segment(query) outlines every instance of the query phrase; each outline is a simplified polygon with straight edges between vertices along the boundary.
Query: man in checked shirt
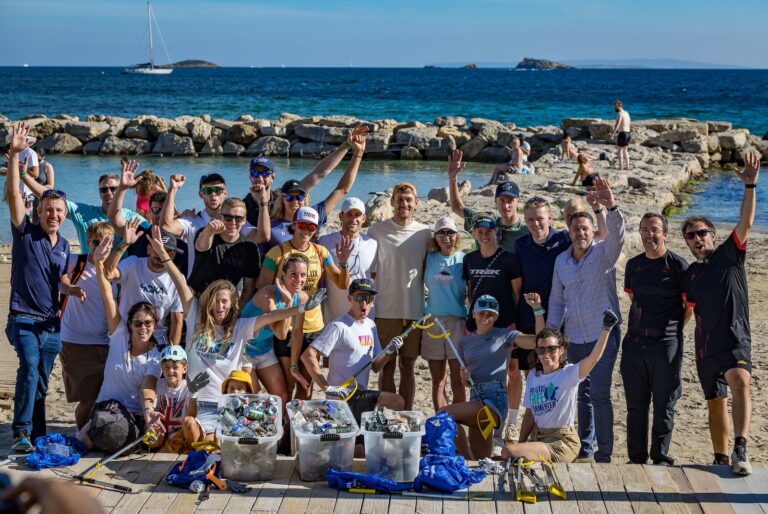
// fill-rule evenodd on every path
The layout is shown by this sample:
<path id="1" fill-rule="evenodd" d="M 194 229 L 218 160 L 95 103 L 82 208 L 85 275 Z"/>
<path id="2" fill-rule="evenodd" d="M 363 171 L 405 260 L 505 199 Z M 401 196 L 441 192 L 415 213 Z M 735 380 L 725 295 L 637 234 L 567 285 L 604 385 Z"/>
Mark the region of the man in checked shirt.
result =
<path id="1" fill-rule="evenodd" d="M 567 356 L 569 362 L 576 363 L 590 354 L 600 334 L 603 313 L 607 308 L 620 313 L 616 284 L 615 267 L 623 246 L 625 223 L 606 179 L 598 179 L 595 183 L 595 190 L 589 193 L 591 203 L 595 202 L 607 210 L 606 222 L 609 235 L 602 241 L 594 241 L 595 226 L 592 216 L 589 212 L 578 212 L 572 216 L 569 228 L 572 248 L 558 256 L 555 263 L 546 325 L 558 328 L 564 326 L 564 332 L 570 341 Z M 593 458 L 597 462 L 610 462 L 613 448 L 613 409 L 610 398 L 612 374 L 620 342 L 620 323 L 612 329 L 604 354 L 593 370 L 579 386 L 578 399 L 578 430 L 582 445 L 579 458 Z"/>

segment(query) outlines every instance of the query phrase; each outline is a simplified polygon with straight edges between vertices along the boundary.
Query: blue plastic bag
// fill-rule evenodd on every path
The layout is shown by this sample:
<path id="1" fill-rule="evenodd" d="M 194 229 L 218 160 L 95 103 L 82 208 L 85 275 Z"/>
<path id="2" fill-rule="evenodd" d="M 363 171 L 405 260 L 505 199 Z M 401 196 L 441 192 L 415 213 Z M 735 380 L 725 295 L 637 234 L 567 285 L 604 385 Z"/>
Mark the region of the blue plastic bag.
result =
<path id="1" fill-rule="evenodd" d="M 25 461 L 28 466 L 38 470 L 62 466 L 70 466 L 76 464 L 79 460 L 81 455 L 86 452 L 85 446 L 78 440 L 74 437 L 55 433 L 42 436 L 36 438 L 34 452 L 26 457 Z"/>
<path id="2" fill-rule="evenodd" d="M 191 472 L 196 470 L 204 465 L 210 453 L 202 449 L 196 451 L 190 451 L 184 461 L 180 463 L 174 463 L 166 475 L 165 480 L 170 484 L 182 488 L 187 489 L 193 481 L 201 481 L 207 485 L 213 483 L 206 478 L 206 474 L 194 476 L 190 475 Z M 214 476 L 221 479 L 221 466 L 216 462 L 214 470 Z"/>
<path id="3" fill-rule="evenodd" d="M 344 472 L 332 467 L 326 474 L 329 487 L 339 490 L 345 490 L 358 488 L 367 489 L 373 489 L 380 493 L 388 493 L 406 491 L 411 489 L 413 484 L 410 482 L 398 482 L 376 476 L 350 472 Z"/>
<path id="4" fill-rule="evenodd" d="M 462 456 L 455 456 L 428 454 L 420 461 L 420 470 L 413 484 L 415 490 L 420 491 L 426 486 L 444 493 L 450 493 L 467 487 L 472 484 L 481 482 L 486 476 L 485 472 L 468 469 Z"/>
<path id="5" fill-rule="evenodd" d="M 455 456 L 455 439 L 457 427 L 454 417 L 445 412 L 441 412 L 427 419 L 425 423 L 425 434 L 422 439 L 422 445 L 426 446 L 430 454 Z"/>

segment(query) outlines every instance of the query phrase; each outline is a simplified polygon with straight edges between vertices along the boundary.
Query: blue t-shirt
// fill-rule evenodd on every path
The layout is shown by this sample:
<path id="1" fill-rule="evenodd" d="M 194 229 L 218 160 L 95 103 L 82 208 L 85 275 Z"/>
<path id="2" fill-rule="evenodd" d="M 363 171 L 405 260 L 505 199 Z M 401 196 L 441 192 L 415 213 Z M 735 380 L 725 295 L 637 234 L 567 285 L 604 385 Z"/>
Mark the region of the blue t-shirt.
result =
<path id="1" fill-rule="evenodd" d="M 19 228 L 12 226 L 12 254 L 10 310 L 18 312 L 48 318 L 54 318 L 58 316 L 60 306 L 58 289 L 61 278 L 67 271 L 70 249 L 68 240 L 59 233 L 55 247 L 52 246 L 49 237 L 38 225 L 33 223 L 25 216 Z"/>
<path id="2" fill-rule="evenodd" d="M 436 316 L 449 316 L 465 318 L 469 315 L 465 302 L 467 289 L 467 283 L 462 276 L 464 252 L 459 251 L 449 256 L 445 256 L 437 251 L 426 253 L 426 264 L 424 276 L 424 283 L 429 293 L 426 302 L 426 311 Z"/>
<path id="3" fill-rule="evenodd" d="M 256 357 L 264 354 L 272 348 L 272 338 L 274 334 L 270 326 L 268 325 L 261 328 L 259 332 L 253 337 L 246 341 L 244 352 L 248 357 Z M 251 301 L 248 301 L 242 310 L 240 318 L 251 318 L 259 316 L 264 312 Z M 278 291 L 274 291 L 274 295 L 277 309 L 282 309 L 287 307 L 282 299 L 282 297 Z M 296 292 L 292 300 L 291 307 L 299 305 L 299 292 Z"/>
<path id="4" fill-rule="evenodd" d="M 100 221 L 109 221 L 108 217 L 102 210 L 101 206 L 90 205 L 82 203 L 67 200 L 67 218 L 71 220 L 75 227 L 80 246 L 81 253 L 88 254 L 90 250 L 87 244 L 87 229 L 93 224 Z M 126 222 L 130 221 L 137 217 L 141 218 L 141 228 L 145 230 L 149 230 L 150 224 L 136 212 L 126 208 L 122 208 L 121 213 Z M 119 244 L 121 240 L 116 234 L 115 239 L 115 245 Z"/>
<path id="5" fill-rule="evenodd" d="M 271 220 L 271 235 L 269 243 L 269 247 L 271 248 L 290 240 L 293 236 L 289 233 L 288 228 L 292 225 L 293 221 L 280 219 L 282 220 Z M 325 204 L 325 200 L 312 206 L 318 213 L 320 222 L 316 233 L 319 233 L 322 228 L 327 221 L 327 214 Z"/>

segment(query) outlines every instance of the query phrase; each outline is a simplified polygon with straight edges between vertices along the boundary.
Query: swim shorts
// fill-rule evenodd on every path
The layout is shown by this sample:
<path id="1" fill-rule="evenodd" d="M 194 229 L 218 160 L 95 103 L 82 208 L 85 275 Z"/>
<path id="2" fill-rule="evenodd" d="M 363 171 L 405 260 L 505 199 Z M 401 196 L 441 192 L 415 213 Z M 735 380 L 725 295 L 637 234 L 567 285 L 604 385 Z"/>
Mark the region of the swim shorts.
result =
<path id="1" fill-rule="evenodd" d="M 703 359 L 696 362 L 698 376 L 706 400 L 718 398 L 727 398 L 727 383 L 724 375 L 728 370 L 736 368 L 744 369 L 751 374 L 751 353 L 749 348 L 738 348 L 721 352 L 713 355 L 705 356 Z"/>
<path id="2" fill-rule="evenodd" d="M 630 139 L 630 132 L 619 132 L 617 138 L 617 146 L 620 147 L 625 147 L 629 145 Z"/>

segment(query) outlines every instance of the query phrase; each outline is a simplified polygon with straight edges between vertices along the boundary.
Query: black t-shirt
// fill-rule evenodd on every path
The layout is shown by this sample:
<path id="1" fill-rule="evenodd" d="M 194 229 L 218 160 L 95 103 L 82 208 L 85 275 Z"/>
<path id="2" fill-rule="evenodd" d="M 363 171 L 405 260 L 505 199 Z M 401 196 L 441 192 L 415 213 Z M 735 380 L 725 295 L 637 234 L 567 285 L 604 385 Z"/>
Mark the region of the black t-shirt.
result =
<path id="1" fill-rule="evenodd" d="M 657 339 L 667 341 L 682 341 L 684 306 L 684 278 L 688 265 L 685 259 L 668 250 L 661 258 L 650 259 L 643 253 L 629 260 L 625 267 L 624 290 L 633 296 L 629 312 L 627 333 L 628 337 Z"/>
<path id="2" fill-rule="evenodd" d="M 219 279 L 226 279 L 237 285 L 242 278 L 258 278 L 261 266 L 261 255 L 257 245 L 247 240 L 242 235 L 235 243 L 227 243 L 216 233 L 210 249 L 204 252 L 196 251 L 195 259 L 192 273 L 187 284 L 199 295 L 209 284 Z"/>
<path id="3" fill-rule="evenodd" d="M 521 276 L 517 260 L 513 254 L 500 247 L 493 256 L 485 258 L 480 254 L 480 250 L 473 251 L 465 255 L 463 262 L 463 279 L 468 281 L 468 287 L 473 301 L 482 295 L 487 294 L 493 296 L 499 303 L 499 316 L 494 326 L 503 328 L 508 327 L 515 322 L 515 306 L 511 282 Z M 472 310 L 470 305 L 470 314 L 467 320 L 467 328 L 471 331 L 476 330 L 476 324 L 472 316 Z"/>
<path id="4" fill-rule="evenodd" d="M 246 218 L 248 222 L 255 227 L 259 224 L 258 223 L 260 209 L 257 201 L 253 199 L 252 195 L 249 193 L 242 198 L 246 206 Z M 274 191 L 270 191 L 270 198 L 268 207 L 268 211 L 271 212 L 273 208 L 274 204 L 278 197 L 278 193 Z"/>
<path id="5" fill-rule="evenodd" d="M 696 360 L 722 352 L 737 349 L 750 349 L 751 343 L 748 309 L 748 292 L 745 266 L 746 242 L 742 243 L 737 240 L 735 233 L 732 233 L 727 240 L 717 247 L 708 260 L 703 263 L 694 262 L 690 265 L 687 272 L 685 289 L 688 305 L 693 306 L 697 324 L 695 333 L 696 353 Z"/>
<path id="6" fill-rule="evenodd" d="M 188 256 L 186 252 L 189 251 L 187 243 L 181 239 L 177 237 L 177 251 L 173 259 L 174 263 L 183 275 L 186 276 L 188 269 Z M 145 257 L 149 257 L 148 249 L 149 245 L 148 234 L 144 233 L 135 243 L 128 247 L 127 254 L 128 256 Z"/>

